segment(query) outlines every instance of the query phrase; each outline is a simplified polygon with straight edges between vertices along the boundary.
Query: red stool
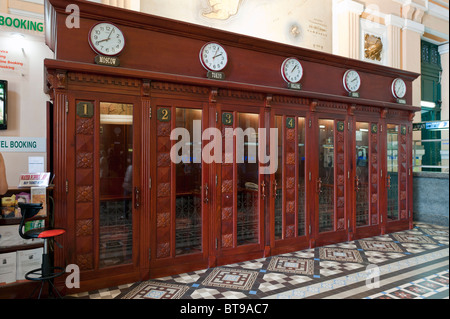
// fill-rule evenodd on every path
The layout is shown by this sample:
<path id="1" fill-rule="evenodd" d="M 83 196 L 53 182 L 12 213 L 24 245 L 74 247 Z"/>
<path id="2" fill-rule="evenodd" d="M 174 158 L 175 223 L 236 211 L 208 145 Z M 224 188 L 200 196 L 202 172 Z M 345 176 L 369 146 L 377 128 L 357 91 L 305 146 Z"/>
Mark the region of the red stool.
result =
<path id="1" fill-rule="evenodd" d="M 38 300 L 40 298 L 44 284 L 48 282 L 52 289 L 49 289 L 49 293 L 52 293 L 52 290 L 56 291 L 57 295 L 61 298 L 61 296 L 53 284 L 53 279 L 62 275 L 65 273 L 65 269 L 60 267 L 52 267 L 48 253 L 48 240 L 57 236 L 64 234 L 66 230 L 62 229 L 44 228 L 32 229 L 24 233 L 23 232 L 23 227 L 26 220 L 35 216 L 43 208 L 43 204 L 27 203 L 18 203 L 21 210 L 22 217 L 19 228 L 19 234 L 22 238 L 27 239 L 40 238 L 44 239 L 44 251 L 43 251 L 41 268 L 32 270 L 25 274 L 25 279 L 33 281 L 40 281 L 41 285 Z M 31 295 L 33 295 L 37 288 L 37 286 Z"/>

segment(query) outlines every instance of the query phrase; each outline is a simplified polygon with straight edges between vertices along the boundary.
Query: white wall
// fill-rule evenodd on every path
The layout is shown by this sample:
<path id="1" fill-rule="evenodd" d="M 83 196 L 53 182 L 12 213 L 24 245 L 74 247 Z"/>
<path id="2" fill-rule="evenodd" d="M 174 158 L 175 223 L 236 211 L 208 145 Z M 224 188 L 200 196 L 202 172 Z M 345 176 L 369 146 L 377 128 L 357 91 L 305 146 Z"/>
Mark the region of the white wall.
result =
<path id="1" fill-rule="evenodd" d="M 53 52 L 45 45 L 43 36 L 37 36 L 27 35 L 23 38 L 16 38 L 12 37 L 12 32 L 4 31 L 0 33 L 0 50 L 4 49 L 14 52 L 15 56 L 24 61 L 24 66 L 21 72 L 6 71 L 0 68 L 0 79 L 8 80 L 8 129 L 0 131 L 0 137 L 29 137 L 46 138 L 46 101 L 50 100 L 44 93 L 44 71 L 43 60 L 46 58 L 53 58 Z M 9 188 L 17 187 L 20 174 L 28 172 L 28 156 L 43 156 L 46 162 L 47 153 L 26 153 L 2 152 L 5 161 Z"/>

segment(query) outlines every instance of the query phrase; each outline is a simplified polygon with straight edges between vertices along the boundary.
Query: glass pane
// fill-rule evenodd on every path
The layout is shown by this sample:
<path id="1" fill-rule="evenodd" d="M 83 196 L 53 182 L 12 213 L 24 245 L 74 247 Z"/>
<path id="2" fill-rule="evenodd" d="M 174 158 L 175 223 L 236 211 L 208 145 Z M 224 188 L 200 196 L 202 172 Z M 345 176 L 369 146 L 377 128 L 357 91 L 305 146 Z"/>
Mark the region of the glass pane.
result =
<path id="1" fill-rule="evenodd" d="M 275 127 L 278 131 L 278 164 L 274 182 L 276 186 L 275 203 L 275 239 L 282 239 L 282 226 L 283 228 L 282 217 L 283 216 L 282 209 L 283 197 L 282 190 L 282 178 L 283 164 L 282 160 L 283 154 L 283 128 L 282 130 L 283 124 L 283 116 L 275 116 Z"/>
<path id="2" fill-rule="evenodd" d="M 237 244 L 242 245 L 259 242 L 259 234 L 258 187 L 259 168 L 256 156 L 257 155 L 258 139 L 259 115 L 255 114 L 242 113 L 238 113 L 238 118 L 237 127 L 242 129 L 244 133 L 244 139 L 243 158 L 238 158 L 237 171 Z M 237 147 L 241 147 L 238 142 L 237 138 Z"/>
<path id="3" fill-rule="evenodd" d="M 133 182 L 132 178 L 133 164 L 133 105 L 101 102 L 100 107 L 100 129 L 99 146 L 100 154 L 99 158 L 100 176 L 100 219 L 99 256 L 100 267 L 105 267 L 128 263 L 132 262 L 132 245 L 133 241 L 132 226 L 132 200 Z"/>
<path id="4" fill-rule="evenodd" d="M 196 119 L 201 126 L 202 115 L 202 111 L 194 109 L 176 108 L 176 128 L 184 128 L 188 131 L 191 138 L 188 147 L 182 148 L 182 152 L 185 151 L 189 154 L 181 154 L 182 161 L 176 165 L 176 243 L 176 255 L 181 255 L 199 252 L 202 250 L 202 233 L 201 229 L 202 221 L 201 203 L 202 183 L 202 166 L 201 155 L 194 151 L 194 143 L 193 139 L 194 133 L 194 122 Z M 201 149 L 201 143 L 199 140 L 200 145 L 197 145 L 196 150 Z"/>
<path id="5" fill-rule="evenodd" d="M 321 185 L 319 191 L 319 232 L 333 231 L 334 227 L 334 120 L 319 120 L 319 177 L 321 182 L 318 184 Z"/>
<path id="6" fill-rule="evenodd" d="M 356 179 L 355 183 L 356 199 L 356 226 L 365 226 L 369 225 L 369 172 L 368 165 L 369 143 L 369 123 L 357 122 L 355 132 L 356 148 L 355 152 L 356 156 Z"/>
<path id="7" fill-rule="evenodd" d="M 305 118 L 298 118 L 298 158 L 299 156 L 298 165 L 298 226 L 298 236 L 302 236 L 305 235 L 305 154 Z"/>
<path id="8" fill-rule="evenodd" d="M 397 220 L 399 216 L 398 195 L 398 141 L 399 125 L 389 124 L 387 126 L 387 190 L 388 194 L 387 213 L 388 220 Z"/>

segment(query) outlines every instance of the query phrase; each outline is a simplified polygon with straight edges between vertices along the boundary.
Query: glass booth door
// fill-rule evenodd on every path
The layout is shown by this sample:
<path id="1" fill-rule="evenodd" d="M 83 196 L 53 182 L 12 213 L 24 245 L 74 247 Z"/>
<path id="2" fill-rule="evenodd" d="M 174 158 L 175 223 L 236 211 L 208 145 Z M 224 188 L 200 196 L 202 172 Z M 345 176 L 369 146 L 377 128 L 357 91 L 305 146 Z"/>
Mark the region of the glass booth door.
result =
<path id="1" fill-rule="evenodd" d="M 318 142 L 315 151 L 315 157 L 316 161 L 312 175 L 312 181 L 315 185 L 315 226 L 313 231 L 315 239 L 316 245 L 320 245 L 345 240 L 347 239 L 347 221 L 345 191 L 346 184 L 345 157 L 347 123 L 342 119 L 320 118 L 315 123 L 316 125 L 314 129 Z"/>
<path id="2" fill-rule="evenodd" d="M 379 129 L 378 131 L 379 124 L 375 121 L 371 122 L 357 121 L 353 125 L 352 135 L 353 139 L 352 167 L 355 169 L 351 173 L 354 180 L 353 186 L 353 190 L 351 191 L 352 197 L 353 214 L 352 223 L 354 231 L 354 238 L 361 238 L 378 235 L 380 233 L 379 204 L 379 170 L 380 164 L 379 151 Z"/>
<path id="3" fill-rule="evenodd" d="M 272 254 L 276 254 L 291 250 L 295 247 L 302 249 L 309 246 L 309 235 L 310 217 L 307 211 L 307 178 L 306 169 L 307 155 L 306 120 L 305 116 L 296 116 L 282 111 L 274 109 L 271 126 L 277 131 L 277 168 L 274 174 L 270 175 L 270 190 L 267 194 L 269 202 L 269 210 L 271 213 L 271 218 L 270 229 L 274 231 L 270 234 Z"/>
<path id="4" fill-rule="evenodd" d="M 217 221 L 214 225 L 216 230 L 215 239 L 215 254 L 219 264 L 229 261 L 248 260 L 252 255 L 261 257 L 264 247 L 264 207 L 260 196 L 267 186 L 263 182 L 264 175 L 260 174 L 260 163 L 258 159 L 258 150 L 261 145 L 261 139 L 258 128 L 263 127 L 263 118 L 259 107 L 238 107 L 221 105 L 218 112 L 218 127 L 222 134 L 222 161 L 215 166 L 215 170 L 217 185 L 215 189 L 216 206 L 219 213 Z"/>

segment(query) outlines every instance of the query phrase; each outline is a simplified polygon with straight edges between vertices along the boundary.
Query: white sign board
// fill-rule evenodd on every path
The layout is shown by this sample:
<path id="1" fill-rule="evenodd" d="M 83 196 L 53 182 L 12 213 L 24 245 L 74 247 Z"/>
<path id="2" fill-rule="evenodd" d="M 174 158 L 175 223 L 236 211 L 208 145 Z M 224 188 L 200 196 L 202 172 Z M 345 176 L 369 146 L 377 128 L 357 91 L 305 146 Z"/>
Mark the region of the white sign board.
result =
<path id="1" fill-rule="evenodd" d="M 46 138 L 24 137 L 6 137 L 0 136 L 0 152 L 25 152 L 46 153 Z"/>

